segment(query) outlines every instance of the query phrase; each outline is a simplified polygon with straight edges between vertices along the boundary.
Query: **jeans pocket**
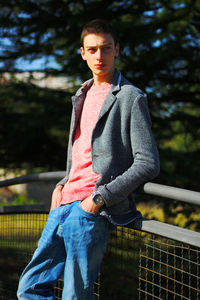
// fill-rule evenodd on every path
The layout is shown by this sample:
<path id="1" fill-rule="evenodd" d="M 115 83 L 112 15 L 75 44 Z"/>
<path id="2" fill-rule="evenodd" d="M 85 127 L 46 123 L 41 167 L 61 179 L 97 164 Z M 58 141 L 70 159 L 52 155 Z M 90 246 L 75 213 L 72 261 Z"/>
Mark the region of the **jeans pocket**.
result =
<path id="1" fill-rule="evenodd" d="M 99 216 L 100 216 L 98 211 L 97 213 L 86 211 L 86 210 L 82 208 L 81 204 L 81 200 L 80 202 L 78 202 L 77 208 L 79 209 L 80 213 L 86 217 L 93 218 L 93 219 L 98 217 Z"/>

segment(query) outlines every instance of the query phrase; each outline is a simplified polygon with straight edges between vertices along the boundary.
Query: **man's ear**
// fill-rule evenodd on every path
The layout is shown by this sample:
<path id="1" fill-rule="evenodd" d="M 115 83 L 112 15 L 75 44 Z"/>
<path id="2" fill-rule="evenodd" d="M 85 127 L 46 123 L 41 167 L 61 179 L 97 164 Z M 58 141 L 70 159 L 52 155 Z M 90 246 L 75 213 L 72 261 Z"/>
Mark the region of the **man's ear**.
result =
<path id="1" fill-rule="evenodd" d="M 115 47 L 115 57 L 118 57 L 119 53 L 119 50 L 120 46 L 118 42 Z"/>
<path id="2" fill-rule="evenodd" d="M 86 60 L 85 56 L 85 52 L 83 47 L 80 48 L 81 55 L 83 60 Z"/>

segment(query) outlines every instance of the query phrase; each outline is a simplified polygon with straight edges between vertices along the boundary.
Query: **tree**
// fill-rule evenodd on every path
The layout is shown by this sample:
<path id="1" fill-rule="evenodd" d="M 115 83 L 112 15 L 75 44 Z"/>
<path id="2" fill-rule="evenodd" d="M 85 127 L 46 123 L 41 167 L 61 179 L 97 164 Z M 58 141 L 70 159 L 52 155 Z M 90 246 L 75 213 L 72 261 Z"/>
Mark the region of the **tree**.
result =
<path id="1" fill-rule="evenodd" d="M 112 21 L 118 32 L 121 47 L 120 58 L 117 64 L 122 73 L 129 78 L 131 82 L 148 93 L 150 110 L 152 114 L 154 133 L 160 149 L 162 170 L 160 180 L 164 183 L 198 189 L 199 185 L 198 178 L 200 163 L 193 160 L 199 156 L 200 150 L 199 142 L 200 138 L 200 97 L 199 84 L 200 74 L 198 61 L 200 57 L 199 51 L 200 3 L 196 0 L 130 0 L 118 1 L 80 0 L 76 1 L 66 0 L 12 0 L 8 1 L 2 0 L 0 6 L 1 42 L 1 57 L 2 62 L 1 71 L 16 72 L 16 61 L 18 61 L 18 69 L 24 70 L 19 64 L 19 59 L 23 58 L 32 61 L 37 58 L 45 57 L 47 64 L 41 67 L 43 72 L 56 74 L 64 74 L 72 79 L 87 79 L 90 75 L 85 64 L 80 58 L 79 50 L 80 42 L 79 36 L 83 25 L 92 18 L 101 17 Z M 58 63 L 58 68 L 51 68 L 48 62 L 52 58 Z M 190 171 L 190 178 L 188 178 L 188 167 Z"/>
<path id="2" fill-rule="evenodd" d="M 61 170 L 65 168 L 66 154 L 67 140 L 67 128 L 69 128 L 71 109 L 71 94 L 63 91 L 56 91 L 38 87 L 34 85 L 20 82 L 12 81 L 0 88 L 0 146 L 1 168 L 36 170 Z"/>

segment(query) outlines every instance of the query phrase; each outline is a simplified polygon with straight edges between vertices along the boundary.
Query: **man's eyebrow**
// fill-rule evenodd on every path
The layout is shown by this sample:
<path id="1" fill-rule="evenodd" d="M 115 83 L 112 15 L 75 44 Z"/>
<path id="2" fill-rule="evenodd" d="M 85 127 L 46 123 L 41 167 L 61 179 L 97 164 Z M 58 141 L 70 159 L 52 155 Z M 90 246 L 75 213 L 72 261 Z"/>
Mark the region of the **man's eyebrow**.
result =
<path id="1" fill-rule="evenodd" d="M 89 48 L 87 49 L 92 48 L 96 48 L 96 46 L 91 46 L 93 45 L 89 46 L 86 46 L 86 48 Z"/>
<path id="2" fill-rule="evenodd" d="M 112 45 L 112 42 L 106 42 L 104 43 L 102 44 L 104 45 Z"/>
<path id="3" fill-rule="evenodd" d="M 102 47 L 103 47 L 112 45 L 111 41 L 110 43 L 104 43 L 101 45 L 99 46 Z M 92 46 L 86 46 L 87 49 L 91 48 L 95 48 L 100 47 L 95 45 L 95 46 L 90 45 Z"/>
<path id="4" fill-rule="evenodd" d="M 112 45 L 111 41 L 110 43 L 106 43 L 102 45 L 102 47 L 107 46 L 108 46 Z"/>

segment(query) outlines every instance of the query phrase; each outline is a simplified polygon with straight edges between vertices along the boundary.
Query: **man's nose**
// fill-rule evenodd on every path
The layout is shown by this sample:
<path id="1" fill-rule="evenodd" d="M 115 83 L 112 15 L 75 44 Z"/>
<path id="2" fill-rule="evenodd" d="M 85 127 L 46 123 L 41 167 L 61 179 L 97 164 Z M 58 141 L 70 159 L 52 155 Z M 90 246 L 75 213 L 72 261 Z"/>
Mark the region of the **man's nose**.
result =
<path id="1" fill-rule="evenodd" d="M 96 53 L 97 57 L 97 59 L 100 59 L 98 60 L 102 59 L 103 53 L 102 49 L 99 48 Z"/>

